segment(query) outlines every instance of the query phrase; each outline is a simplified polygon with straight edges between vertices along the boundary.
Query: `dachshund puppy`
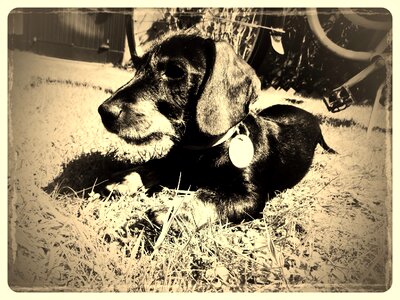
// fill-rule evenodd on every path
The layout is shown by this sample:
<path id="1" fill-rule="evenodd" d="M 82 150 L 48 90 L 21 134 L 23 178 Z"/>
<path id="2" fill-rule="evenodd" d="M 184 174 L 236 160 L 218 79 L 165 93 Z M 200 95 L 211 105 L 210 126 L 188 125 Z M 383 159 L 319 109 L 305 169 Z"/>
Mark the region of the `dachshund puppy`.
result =
<path id="1" fill-rule="evenodd" d="M 222 41 L 218 42 L 195 35 L 183 35 L 177 34 L 156 45 L 138 61 L 137 70 L 133 79 L 121 88 L 100 106 L 98 110 L 105 128 L 132 145 L 156 145 L 161 142 L 169 141 L 172 146 L 164 157 L 151 160 L 135 168 L 135 178 L 139 177 L 147 189 L 159 185 L 175 188 L 179 180 L 181 189 L 189 188 L 196 191 L 193 203 L 199 218 L 214 220 L 218 219 L 236 222 L 260 217 L 266 202 L 279 192 L 296 185 L 307 173 L 312 162 L 315 149 L 318 143 L 328 152 L 335 153 L 324 141 L 318 121 L 313 115 L 301 109 L 287 105 L 275 105 L 257 113 L 250 112 L 250 105 L 257 99 L 260 89 L 260 82 L 253 69 L 237 55 L 229 44 Z"/>

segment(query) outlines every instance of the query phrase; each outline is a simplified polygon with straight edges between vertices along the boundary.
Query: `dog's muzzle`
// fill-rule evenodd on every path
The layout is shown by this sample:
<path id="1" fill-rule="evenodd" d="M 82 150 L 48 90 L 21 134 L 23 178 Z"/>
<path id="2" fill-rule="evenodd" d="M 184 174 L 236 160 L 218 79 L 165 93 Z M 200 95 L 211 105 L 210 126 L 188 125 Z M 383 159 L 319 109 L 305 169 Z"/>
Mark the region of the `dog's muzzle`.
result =
<path id="1" fill-rule="evenodd" d="M 113 105 L 110 105 L 106 103 L 104 103 L 99 106 L 98 111 L 101 117 L 103 123 L 107 130 L 108 130 L 115 133 L 117 132 L 117 128 L 116 127 L 117 121 L 120 116 L 122 112 L 122 109 L 117 106 Z"/>

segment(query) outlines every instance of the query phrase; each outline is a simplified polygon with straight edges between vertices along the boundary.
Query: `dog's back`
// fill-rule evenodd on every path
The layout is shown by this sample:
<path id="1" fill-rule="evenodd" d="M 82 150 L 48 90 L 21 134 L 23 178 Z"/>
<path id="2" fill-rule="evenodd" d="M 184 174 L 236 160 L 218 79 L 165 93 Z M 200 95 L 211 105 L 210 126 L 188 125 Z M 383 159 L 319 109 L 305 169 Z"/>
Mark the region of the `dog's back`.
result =
<path id="1" fill-rule="evenodd" d="M 284 128 L 286 127 L 288 132 L 284 133 L 291 136 L 291 140 L 297 140 L 296 137 L 302 139 L 303 145 L 308 145 L 313 148 L 318 144 L 322 146 L 324 150 L 330 153 L 336 153 L 335 150 L 328 146 L 323 137 L 317 117 L 310 113 L 302 109 L 289 105 L 274 105 L 261 111 L 258 115 L 264 118 L 271 120 Z"/>
<path id="2" fill-rule="evenodd" d="M 306 174 L 312 162 L 315 148 L 319 143 L 328 153 L 337 153 L 326 144 L 321 131 L 318 119 L 310 113 L 302 109 L 288 105 L 275 105 L 265 109 L 258 114 L 259 120 L 263 127 L 269 129 L 263 134 L 269 146 L 265 158 L 266 161 L 265 166 L 269 169 L 270 173 L 266 170 L 265 174 L 268 174 L 268 181 L 267 185 L 271 188 L 271 192 L 292 187 L 300 181 Z"/>

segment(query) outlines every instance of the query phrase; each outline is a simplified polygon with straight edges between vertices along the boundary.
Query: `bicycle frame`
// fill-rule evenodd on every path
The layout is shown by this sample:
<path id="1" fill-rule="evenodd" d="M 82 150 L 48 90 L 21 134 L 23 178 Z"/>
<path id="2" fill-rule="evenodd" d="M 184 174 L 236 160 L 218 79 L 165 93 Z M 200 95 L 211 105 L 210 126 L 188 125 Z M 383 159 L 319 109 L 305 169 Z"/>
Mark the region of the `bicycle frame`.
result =
<path id="1" fill-rule="evenodd" d="M 351 93 L 350 88 L 363 80 L 372 73 L 386 65 L 386 60 L 390 58 L 390 55 L 383 54 L 389 43 L 392 34 L 390 22 L 371 21 L 359 15 L 350 9 L 339 9 L 340 12 L 348 19 L 355 24 L 367 28 L 377 30 L 388 30 L 387 34 L 375 48 L 373 51 L 355 51 L 344 48 L 338 45 L 328 38 L 322 27 L 318 17 L 318 13 L 316 8 L 307 8 L 306 11 L 307 18 L 310 28 L 313 32 L 321 44 L 338 56 L 351 60 L 362 61 L 372 61 L 372 64 L 371 64 L 340 86 L 336 88 L 326 97 L 324 97 L 324 102 L 330 112 L 337 112 L 343 110 L 355 102 Z"/>

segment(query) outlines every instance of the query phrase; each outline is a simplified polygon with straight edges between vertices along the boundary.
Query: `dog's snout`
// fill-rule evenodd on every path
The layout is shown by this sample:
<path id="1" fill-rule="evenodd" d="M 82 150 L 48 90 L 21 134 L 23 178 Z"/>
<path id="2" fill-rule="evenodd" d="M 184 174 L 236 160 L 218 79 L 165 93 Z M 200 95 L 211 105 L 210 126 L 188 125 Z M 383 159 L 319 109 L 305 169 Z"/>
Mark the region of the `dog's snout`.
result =
<path id="1" fill-rule="evenodd" d="M 118 119 L 121 114 L 122 110 L 120 107 L 114 105 L 110 105 L 106 103 L 103 103 L 103 104 L 99 106 L 98 111 L 101 117 L 102 121 L 104 125 L 108 130 L 113 132 L 116 130 L 115 128 Z"/>
<path id="2" fill-rule="evenodd" d="M 112 105 L 108 105 L 103 103 L 103 104 L 99 106 L 98 111 L 102 118 L 109 120 L 117 120 L 120 115 L 122 111 L 122 109 L 117 106 Z"/>

